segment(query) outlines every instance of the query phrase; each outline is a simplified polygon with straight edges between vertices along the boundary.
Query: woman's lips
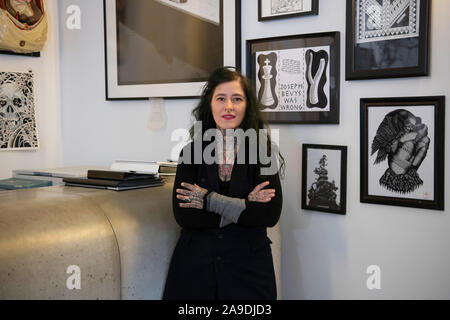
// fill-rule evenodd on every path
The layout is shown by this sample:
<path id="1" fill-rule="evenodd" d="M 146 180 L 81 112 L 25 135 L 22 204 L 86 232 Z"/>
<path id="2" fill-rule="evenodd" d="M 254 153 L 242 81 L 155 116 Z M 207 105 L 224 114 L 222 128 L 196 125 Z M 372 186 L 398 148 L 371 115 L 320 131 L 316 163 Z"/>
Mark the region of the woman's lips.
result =
<path id="1" fill-rule="evenodd" d="M 231 120 L 235 118 L 235 116 L 233 115 L 224 115 L 221 117 L 227 120 Z"/>

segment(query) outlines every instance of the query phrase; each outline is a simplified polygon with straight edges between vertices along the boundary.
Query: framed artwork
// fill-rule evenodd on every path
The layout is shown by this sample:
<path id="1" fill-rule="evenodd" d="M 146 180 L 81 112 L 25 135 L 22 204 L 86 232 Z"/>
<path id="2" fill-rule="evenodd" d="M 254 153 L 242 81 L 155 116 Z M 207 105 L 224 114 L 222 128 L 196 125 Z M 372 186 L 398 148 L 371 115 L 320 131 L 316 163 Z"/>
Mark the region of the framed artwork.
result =
<path id="1" fill-rule="evenodd" d="M 340 58 L 340 32 L 328 32 L 324 33 L 309 34 L 250 40 L 247 41 L 247 76 L 255 87 L 260 107 L 269 123 L 295 123 L 300 124 L 339 123 Z"/>
<path id="2" fill-rule="evenodd" d="M 341 214 L 346 214 L 346 190 L 347 146 L 308 144 L 303 144 L 302 149 L 302 209 L 327 212 Z"/>
<path id="3" fill-rule="evenodd" d="M 346 45 L 346 80 L 422 76 L 429 75 L 429 58 L 430 0 L 347 0 Z"/>
<path id="4" fill-rule="evenodd" d="M 35 105 L 34 94 L 35 89 L 33 71 L 27 72 L 0 72 L 0 151 L 5 150 L 34 150 L 39 149 L 39 142 L 37 129 Z"/>
<path id="5" fill-rule="evenodd" d="M 318 15 L 319 5 L 318 0 L 258 0 L 258 21 L 270 20 L 275 19 L 290 17 L 302 16 L 311 15 Z"/>
<path id="6" fill-rule="evenodd" d="M 445 116 L 444 111 L 445 99 L 443 95 L 433 97 L 379 98 L 361 99 L 361 191 L 360 198 L 361 202 L 410 207 L 444 210 L 444 124 Z"/>
<path id="7" fill-rule="evenodd" d="M 231 66 L 240 69 L 241 51 L 241 26 L 241 5 L 240 0 L 146 0 L 104 0 L 105 48 L 106 99 L 143 99 L 151 97 L 198 97 L 210 73 L 215 69 L 222 66 Z"/>

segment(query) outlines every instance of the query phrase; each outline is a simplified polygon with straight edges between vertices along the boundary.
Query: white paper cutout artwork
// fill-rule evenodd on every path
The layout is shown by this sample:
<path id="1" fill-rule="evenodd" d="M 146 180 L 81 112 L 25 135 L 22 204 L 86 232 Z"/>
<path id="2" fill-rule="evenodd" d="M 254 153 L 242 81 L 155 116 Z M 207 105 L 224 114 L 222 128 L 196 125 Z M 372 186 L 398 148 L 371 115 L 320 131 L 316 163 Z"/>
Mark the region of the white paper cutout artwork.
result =
<path id="1" fill-rule="evenodd" d="M 256 52 L 256 90 L 261 107 L 263 112 L 273 112 L 282 111 L 287 112 L 330 111 L 330 67 L 329 63 L 330 53 L 330 46 L 317 46 L 319 47 L 298 48 L 281 50 Z"/>
<path id="2" fill-rule="evenodd" d="M 33 74 L 31 71 L 27 73 L 15 72 L 0 72 L 0 150 L 25 149 L 34 149 L 38 148 L 38 138 L 35 112 L 34 91 L 34 85 Z"/>
<path id="3" fill-rule="evenodd" d="M 419 37 L 419 16 L 420 0 L 357 0 L 356 9 L 357 15 L 356 24 L 356 42 L 360 43 L 416 37 Z"/>

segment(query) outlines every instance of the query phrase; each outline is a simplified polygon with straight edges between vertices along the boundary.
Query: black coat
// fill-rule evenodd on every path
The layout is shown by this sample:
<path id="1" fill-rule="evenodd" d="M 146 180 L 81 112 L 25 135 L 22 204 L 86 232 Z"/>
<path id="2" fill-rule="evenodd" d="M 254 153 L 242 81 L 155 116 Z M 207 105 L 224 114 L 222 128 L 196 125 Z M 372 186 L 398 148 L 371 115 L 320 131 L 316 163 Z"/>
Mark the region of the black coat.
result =
<path id="1" fill-rule="evenodd" d="M 279 221 L 282 205 L 282 192 L 278 173 L 270 176 L 260 176 L 260 166 L 256 164 L 240 164 L 235 162 L 232 172 L 228 196 L 246 199 L 246 209 L 241 213 L 238 223 L 219 228 L 220 218 L 218 214 L 199 209 L 178 207 L 180 201 L 176 197 L 176 189 L 181 187 L 181 182 L 194 183 L 204 188 L 217 192 L 219 191 L 218 165 L 194 164 L 179 163 L 177 170 L 173 192 L 173 210 L 176 221 L 182 228 L 181 234 L 173 254 L 166 282 L 163 298 L 171 300 L 200 299 L 276 299 L 276 286 L 272 254 L 270 246 L 271 240 L 267 237 L 266 228 L 274 226 Z M 247 197 L 254 187 L 265 181 L 271 182 L 266 188 L 275 188 L 275 197 L 268 203 L 249 202 Z M 185 148 L 193 148 L 192 142 Z"/>

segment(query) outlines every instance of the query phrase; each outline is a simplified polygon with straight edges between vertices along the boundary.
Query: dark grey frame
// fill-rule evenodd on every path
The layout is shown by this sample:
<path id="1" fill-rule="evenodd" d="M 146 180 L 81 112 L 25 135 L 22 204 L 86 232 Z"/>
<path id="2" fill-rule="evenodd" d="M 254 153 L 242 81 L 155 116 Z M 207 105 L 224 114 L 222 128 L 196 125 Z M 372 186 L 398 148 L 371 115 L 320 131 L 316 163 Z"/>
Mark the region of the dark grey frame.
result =
<path id="1" fill-rule="evenodd" d="M 352 80 L 375 79 L 387 78 L 406 77 L 425 76 L 429 74 L 429 54 L 430 14 L 431 0 L 420 0 L 419 35 L 418 64 L 413 67 L 408 67 L 390 68 L 370 70 L 357 70 L 355 59 L 356 61 L 355 50 L 356 50 L 355 37 L 356 0 L 347 0 L 346 7 L 346 80 Z M 386 44 L 395 48 L 396 40 L 384 40 Z"/>
<path id="2" fill-rule="evenodd" d="M 301 202 L 302 209 L 334 213 L 339 214 L 346 215 L 347 179 L 347 146 L 333 145 L 309 144 L 302 144 L 302 191 Z M 338 210 L 328 209 L 320 207 L 315 207 L 306 205 L 307 201 L 307 169 L 308 165 L 307 161 L 308 149 L 318 149 L 337 150 L 341 150 L 341 156 L 340 191 L 340 209 Z"/>
<path id="3" fill-rule="evenodd" d="M 411 207 L 438 210 L 444 210 L 444 175 L 445 133 L 445 96 L 430 96 L 429 97 L 379 98 L 364 98 L 360 100 L 360 115 L 361 119 L 360 128 L 360 202 L 398 206 Z M 409 199 L 400 197 L 388 197 L 368 194 L 368 151 L 369 146 L 368 135 L 368 124 L 370 120 L 368 117 L 368 108 L 373 107 L 400 106 L 423 106 L 425 105 L 431 105 L 435 107 L 435 113 L 434 117 L 435 121 L 434 162 L 434 200 Z"/>
<path id="4" fill-rule="evenodd" d="M 264 38 L 247 40 L 246 74 L 255 88 L 256 80 L 254 77 L 255 55 L 252 50 L 256 47 L 262 47 L 266 50 L 278 50 L 308 47 L 317 45 L 330 45 L 330 112 L 272 112 L 268 113 L 264 112 L 266 119 L 269 123 L 300 124 L 339 124 L 339 119 L 340 113 L 339 109 L 340 101 L 340 31 L 331 32 L 295 35 L 279 37 Z"/>

